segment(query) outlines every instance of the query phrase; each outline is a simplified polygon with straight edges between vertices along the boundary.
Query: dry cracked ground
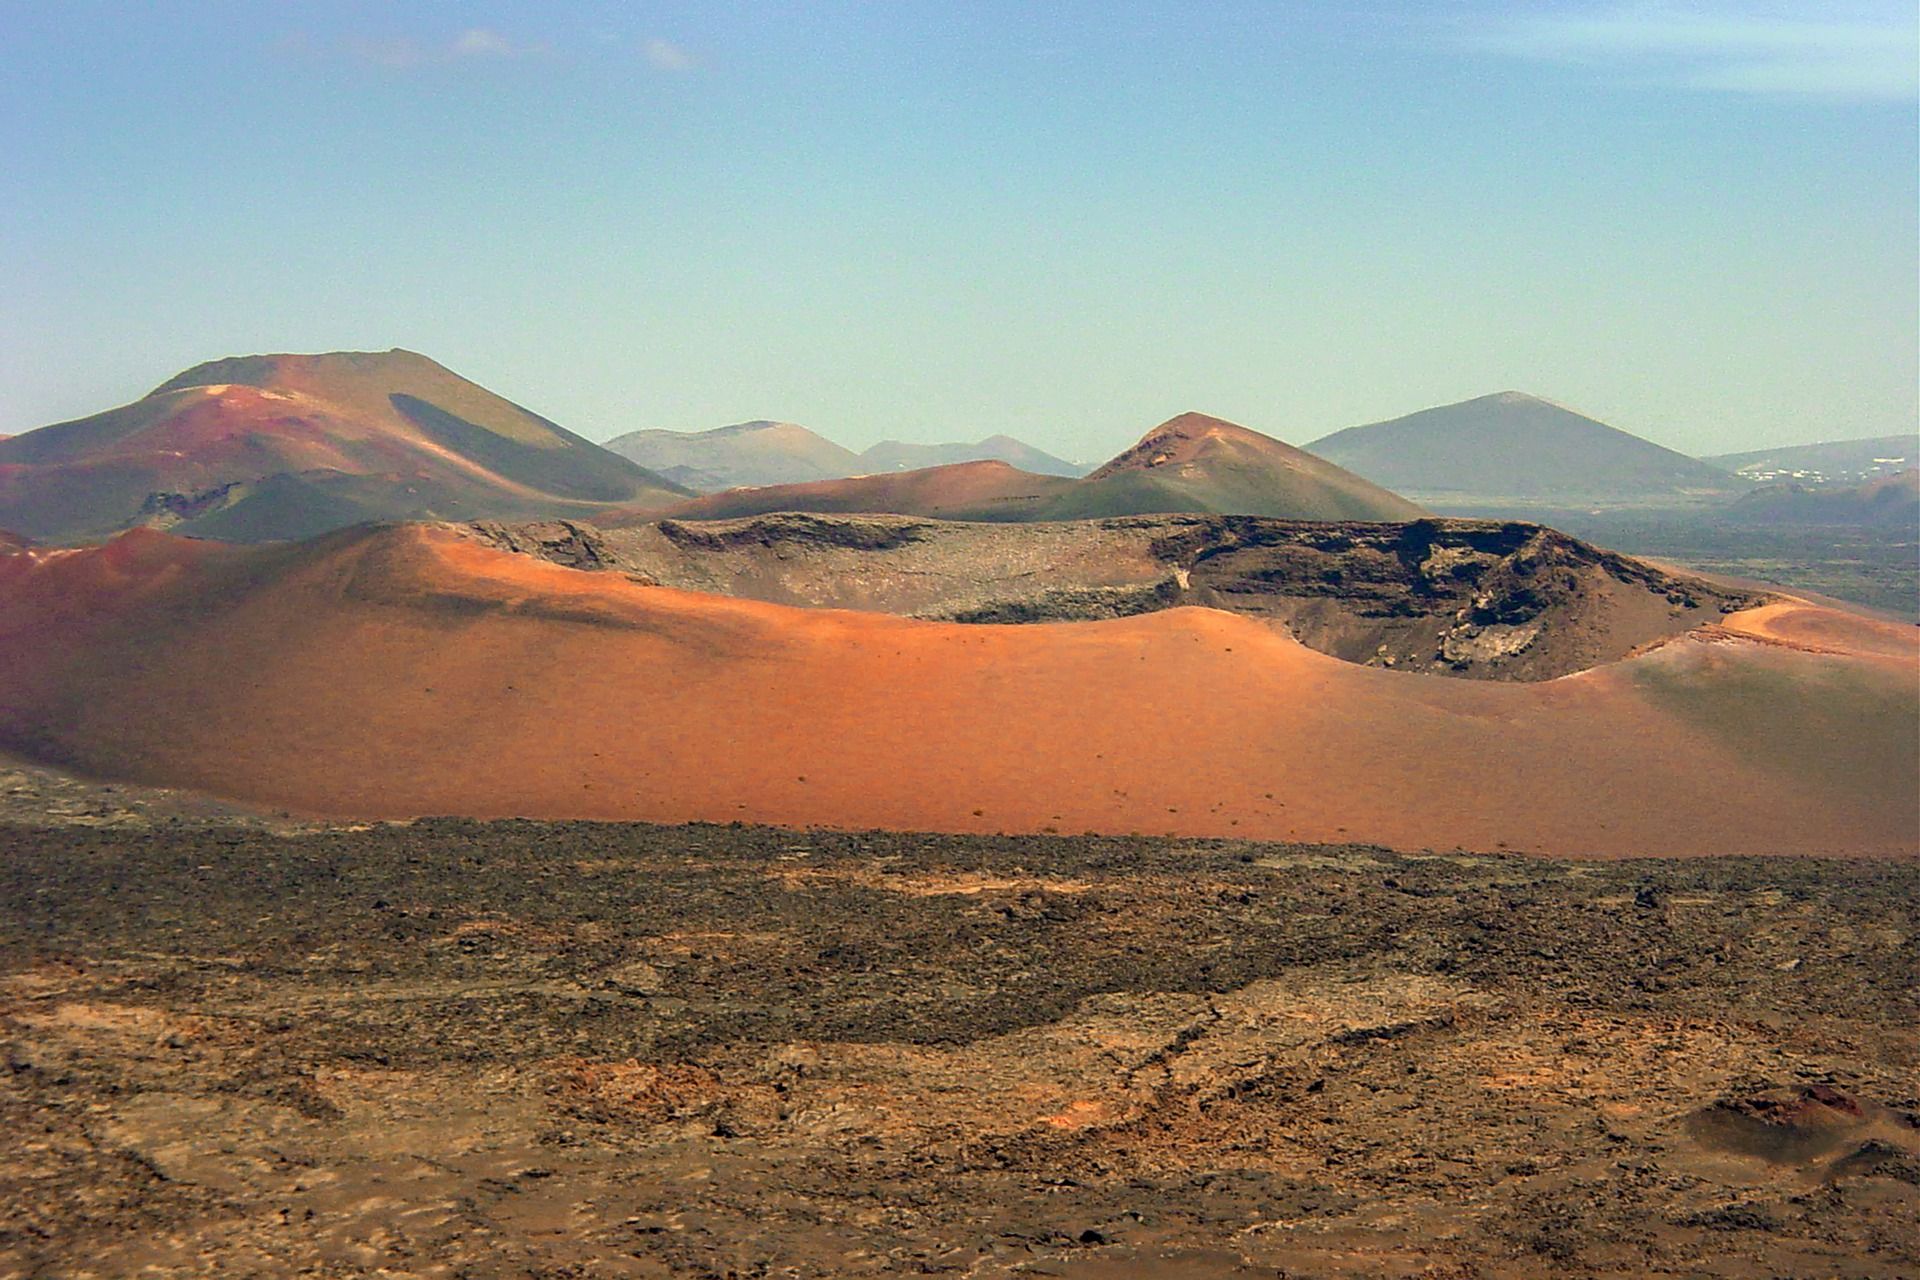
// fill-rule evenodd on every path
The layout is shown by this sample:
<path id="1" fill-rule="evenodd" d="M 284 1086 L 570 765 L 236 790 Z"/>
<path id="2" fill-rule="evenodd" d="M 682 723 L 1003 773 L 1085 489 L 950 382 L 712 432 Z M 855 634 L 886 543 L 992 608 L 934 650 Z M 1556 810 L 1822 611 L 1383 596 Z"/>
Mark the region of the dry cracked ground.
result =
<path id="1" fill-rule="evenodd" d="M 972 838 L 715 827 L 437 822 L 349 831 L 276 830 L 122 797 L 81 821 L 0 826 L 0 1276 L 654 1276 L 1473 1277 L 1566 1276 L 1891 1277 L 1920 1275 L 1920 871 L 1911 864 L 1736 860 L 1592 863 L 1395 855 L 1372 849 L 1079 838 Z"/>

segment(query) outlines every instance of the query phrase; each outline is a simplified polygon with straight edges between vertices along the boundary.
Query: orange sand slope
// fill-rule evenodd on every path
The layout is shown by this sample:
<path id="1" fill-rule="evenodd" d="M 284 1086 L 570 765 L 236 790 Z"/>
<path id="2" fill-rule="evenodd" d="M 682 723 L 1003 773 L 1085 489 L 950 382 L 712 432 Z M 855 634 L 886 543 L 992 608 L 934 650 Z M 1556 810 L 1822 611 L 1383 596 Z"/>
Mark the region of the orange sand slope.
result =
<path id="1" fill-rule="evenodd" d="M 235 549 L 138 531 L 99 548 L 0 555 L 0 745 L 107 777 L 191 787 L 242 800 L 338 816 L 470 815 L 725 820 L 952 830 L 1081 830 L 1378 842 L 1400 847 L 1592 854 L 1808 853 L 1913 856 L 1920 841 L 1920 661 L 1914 630 L 1791 602 L 1756 611 L 1625 662 L 1542 684 L 1487 684 L 1359 667 L 1313 652 L 1251 619 L 1194 608 L 1108 622 L 993 627 L 789 608 L 647 587 L 496 551 L 430 526 L 348 530 L 300 545 Z"/>

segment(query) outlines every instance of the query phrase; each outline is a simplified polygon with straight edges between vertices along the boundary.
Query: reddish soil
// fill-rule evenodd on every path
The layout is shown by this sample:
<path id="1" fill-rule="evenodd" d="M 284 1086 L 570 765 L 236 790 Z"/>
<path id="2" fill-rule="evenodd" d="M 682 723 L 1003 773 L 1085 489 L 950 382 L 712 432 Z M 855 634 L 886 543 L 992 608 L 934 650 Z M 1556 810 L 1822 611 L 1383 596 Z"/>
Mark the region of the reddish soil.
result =
<path id="1" fill-rule="evenodd" d="M 1102 831 L 1373 842 L 1409 849 L 1501 849 L 1581 855 L 1760 853 L 1914 854 L 1920 677 L 1912 633 L 1796 603 L 1581 674 L 1535 684 L 1485 684 L 1355 665 L 1312 651 L 1255 619 L 1193 607 L 1098 623 L 978 626 L 776 606 L 649 587 L 494 550 L 442 528 L 410 526 L 344 532 L 294 547 L 237 550 L 140 533 L 93 550 L 0 557 L 0 746 L 106 777 L 173 786 L 314 814 L 397 817 L 421 814 L 719 820 L 953 831 Z M 1820 651 L 1741 634 L 1742 625 L 1822 637 Z"/>
<path id="2" fill-rule="evenodd" d="M 1733 634 L 1815 652 L 1843 654 L 1872 654 L 1895 660 L 1910 660 L 1915 652 L 1915 626 L 1831 608 L 1810 607 L 1791 598 L 1735 614 L 1726 620 L 1723 627 Z"/>

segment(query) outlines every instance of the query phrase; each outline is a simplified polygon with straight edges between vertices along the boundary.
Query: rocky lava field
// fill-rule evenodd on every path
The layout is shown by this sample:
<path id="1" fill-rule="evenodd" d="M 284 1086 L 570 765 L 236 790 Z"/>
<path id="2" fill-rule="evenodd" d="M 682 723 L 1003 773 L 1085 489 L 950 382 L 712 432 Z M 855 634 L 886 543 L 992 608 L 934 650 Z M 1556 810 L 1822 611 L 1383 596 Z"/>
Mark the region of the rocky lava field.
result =
<path id="1" fill-rule="evenodd" d="M 1920 1274 L 1920 960 L 1915 863 L 1781 859 L 1572 862 L 1512 857 L 1402 856 L 1371 848 L 1115 838 L 937 836 L 716 826 L 439 821 L 358 829 L 284 829 L 22 771 L 10 774 L 0 845 L 0 1276 L 959 1276 L 1896 1277 Z"/>

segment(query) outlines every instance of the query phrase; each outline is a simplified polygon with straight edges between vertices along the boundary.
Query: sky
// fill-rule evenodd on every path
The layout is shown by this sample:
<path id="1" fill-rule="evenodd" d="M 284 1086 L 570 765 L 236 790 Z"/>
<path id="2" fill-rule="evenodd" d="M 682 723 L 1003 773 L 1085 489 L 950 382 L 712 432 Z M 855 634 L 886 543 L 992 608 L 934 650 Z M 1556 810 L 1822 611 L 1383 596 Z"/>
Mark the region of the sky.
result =
<path id="1" fill-rule="evenodd" d="M 1178 411 L 1208 411 L 1291 441 L 1503 389 L 1537 393 L 1683 451 L 1702 453 L 1915 429 L 1920 366 L 1920 140 L 1913 3 L 972 3 L 199 3 L 0 0 L 0 434 L 133 400 L 181 368 L 228 353 L 413 348 L 595 440 L 645 426 L 695 430 L 758 417 L 800 421 L 848 445 L 1014 434 L 1070 458 L 1100 459 Z"/>

